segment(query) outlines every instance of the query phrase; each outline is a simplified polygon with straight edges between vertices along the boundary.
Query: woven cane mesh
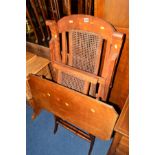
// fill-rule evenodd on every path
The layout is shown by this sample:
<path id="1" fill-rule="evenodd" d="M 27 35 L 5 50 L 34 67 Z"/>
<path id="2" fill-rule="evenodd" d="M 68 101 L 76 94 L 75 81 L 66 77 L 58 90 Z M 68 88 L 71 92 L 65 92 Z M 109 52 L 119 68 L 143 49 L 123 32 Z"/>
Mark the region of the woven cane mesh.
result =
<path id="1" fill-rule="evenodd" d="M 99 36 L 93 33 L 82 31 L 71 31 L 72 39 L 72 49 L 71 49 L 73 54 L 72 61 L 72 66 L 77 68 L 88 72 L 93 73 L 95 72 L 95 67 L 97 62 L 96 62 L 98 47 L 99 49 L 99 44 L 101 40 Z"/>
<path id="2" fill-rule="evenodd" d="M 81 92 L 83 92 L 84 86 L 84 81 L 79 79 L 80 78 L 77 78 L 73 76 L 67 74 L 63 72 L 62 73 L 62 83 L 61 84 L 67 87 L 75 90 Z"/>

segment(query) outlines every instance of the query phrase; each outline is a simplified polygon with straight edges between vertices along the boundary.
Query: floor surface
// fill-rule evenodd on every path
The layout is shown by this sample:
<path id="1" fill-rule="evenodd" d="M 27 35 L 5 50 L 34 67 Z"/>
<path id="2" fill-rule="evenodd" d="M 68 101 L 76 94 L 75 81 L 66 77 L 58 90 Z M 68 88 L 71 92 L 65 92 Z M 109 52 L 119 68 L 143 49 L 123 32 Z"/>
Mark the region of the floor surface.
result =
<path id="1" fill-rule="evenodd" d="M 27 104 L 26 109 L 26 147 L 27 155 L 87 155 L 88 153 L 89 147 L 89 143 L 85 140 L 75 135 L 71 132 L 67 130 L 60 126 L 59 127 L 57 132 L 55 135 L 53 134 L 54 122 L 54 118 L 52 114 L 47 112 L 43 110 L 39 116 L 33 121 L 31 118 L 32 113 L 32 109 Z M 103 141 L 96 138 L 94 146 L 91 155 L 106 155 L 109 148 L 112 140 L 107 141 Z"/>

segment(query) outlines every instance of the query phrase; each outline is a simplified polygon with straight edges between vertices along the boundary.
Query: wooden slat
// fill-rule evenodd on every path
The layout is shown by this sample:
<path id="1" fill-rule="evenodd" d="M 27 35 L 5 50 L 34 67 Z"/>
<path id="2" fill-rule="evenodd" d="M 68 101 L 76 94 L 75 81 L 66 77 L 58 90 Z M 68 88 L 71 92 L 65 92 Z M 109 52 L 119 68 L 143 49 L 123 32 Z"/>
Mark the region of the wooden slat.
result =
<path id="1" fill-rule="evenodd" d="M 84 6 L 84 1 L 82 0 L 78 0 L 78 14 L 84 14 L 84 9 L 83 4 Z"/>
<path id="2" fill-rule="evenodd" d="M 84 85 L 83 94 L 88 94 L 89 87 L 90 83 L 87 81 L 85 81 Z"/>
<path id="3" fill-rule="evenodd" d="M 73 57 L 72 44 L 72 32 L 69 32 L 69 58 L 68 63 L 71 67 L 73 62 Z"/>
<path id="4" fill-rule="evenodd" d="M 92 4 L 92 0 L 85 0 L 85 14 L 87 14 L 91 15 Z"/>
<path id="5" fill-rule="evenodd" d="M 63 3 L 63 13 L 67 15 L 71 15 L 71 0 L 64 0 Z"/>
<path id="6" fill-rule="evenodd" d="M 43 0 L 38 0 L 39 6 L 44 20 L 44 23 L 47 19 L 47 17 L 45 11 L 43 7 L 43 1 L 45 0 L 41 1 Z M 46 25 L 46 30 L 48 35 L 47 40 L 51 39 L 50 38 L 50 31 L 48 27 Z"/>
<path id="7" fill-rule="evenodd" d="M 95 67 L 94 74 L 98 75 L 99 68 L 101 55 L 102 50 L 103 40 L 104 39 L 100 38 L 99 46 L 96 53 L 97 53 L 97 54 L 95 62 L 96 60 L 95 64 L 96 63 Z"/>
<path id="8" fill-rule="evenodd" d="M 96 84 L 98 82 L 103 84 L 104 82 L 104 78 L 100 77 L 90 73 L 74 68 L 66 65 L 60 64 L 55 62 L 54 64 L 53 62 L 53 68 L 58 69 L 56 70 L 60 70 L 64 72 L 68 72 L 67 73 L 76 77 L 85 80 L 83 81 L 88 81 L 94 84 Z"/>
<path id="9" fill-rule="evenodd" d="M 118 115 L 112 106 L 108 105 L 104 103 L 82 94 L 67 88 L 52 82 L 30 74 L 29 79 L 29 83 L 34 101 L 36 102 L 36 106 L 37 106 L 55 114 L 57 116 L 80 128 L 93 135 L 101 139 L 106 140 L 110 139 L 112 134 L 115 123 L 117 119 Z"/>
<path id="10" fill-rule="evenodd" d="M 62 63 L 66 64 L 67 62 L 67 45 L 66 34 L 64 31 L 62 34 Z"/>
<path id="11" fill-rule="evenodd" d="M 57 81 L 56 79 L 57 83 L 61 84 L 62 82 L 62 72 L 63 71 L 59 70 L 57 72 Z"/>
<path id="12" fill-rule="evenodd" d="M 43 29 L 39 18 L 39 14 L 38 13 L 35 5 L 35 1 L 34 0 L 30 0 L 31 5 L 34 11 L 37 21 L 39 25 L 40 31 L 41 29 L 42 37 L 42 41 L 45 41 L 45 37 Z"/>
<path id="13" fill-rule="evenodd" d="M 114 73 L 118 59 L 120 52 L 120 51 L 122 44 L 123 38 L 123 34 L 116 32 L 114 32 L 112 38 L 112 42 L 110 48 L 110 50 L 106 52 L 105 56 L 104 63 L 101 75 L 103 77 L 106 79 L 106 86 L 108 87 L 106 87 L 102 96 L 103 101 L 104 100 L 107 100 L 108 93 L 111 86 L 112 86 L 112 82 L 114 74 Z"/>
<path id="14" fill-rule="evenodd" d="M 124 44 L 121 54 L 121 55 L 117 69 L 115 77 L 113 86 L 111 92 L 110 96 L 109 101 L 113 103 L 116 103 L 119 107 L 121 109 L 123 108 L 124 104 L 129 93 L 129 29 L 125 28 L 117 28 L 118 31 L 126 34 L 126 38 Z M 119 91 L 119 95 L 118 93 Z"/>
<path id="15" fill-rule="evenodd" d="M 28 51 L 34 54 L 45 58 L 49 60 L 51 60 L 50 55 L 50 49 L 47 47 L 45 47 L 41 45 L 35 44 L 30 42 L 26 42 L 26 51 Z"/>
<path id="16" fill-rule="evenodd" d="M 50 2 L 50 4 L 52 11 L 51 13 L 53 14 L 53 19 L 57 21 L 59 18 L 60 20 L 60 15 L 58 3 L 58 0 L 49 0 Z"/>
<path id="17" fill-rule="evenodd" d="M 52 39 L 51 39 L 49 44 L 51 51 L 50 51 L 52 56 L 54 57 L 52 58 L 58 62 L 61 62 L 60 46 L 60 41 L 58 29 L 56 21 L 52 20 L 54 21 L 48 20 L 46 22 L 47 27 L 48 25 L 51 31 Z M 54 48 L 53 45 L 53 41 L 54 43 Z"/>
<path id="18" fill-rule="evenodd" d="M 33 23 L 28 9 L 26 5 L 26 15 L 28 18 L 33 29 L 34 33 L 36 39 L 35 42 L 38 43 L 38 39 L 35 27 Z"/>

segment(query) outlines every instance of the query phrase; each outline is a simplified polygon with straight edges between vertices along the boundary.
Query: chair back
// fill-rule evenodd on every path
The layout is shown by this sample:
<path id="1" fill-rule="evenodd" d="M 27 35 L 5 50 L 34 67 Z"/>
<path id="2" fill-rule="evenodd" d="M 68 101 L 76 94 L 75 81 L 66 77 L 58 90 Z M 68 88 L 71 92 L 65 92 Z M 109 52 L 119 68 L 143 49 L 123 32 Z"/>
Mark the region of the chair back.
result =
<path id="1" fill-rule="evenodd" d="M 53 76 L 55 81 L 65 86 L 78 91 L 95 97 L 100 98 L 105 101 L 107 100 L 108 93 L 111 85 L 113 76 L 119 55 L 122 44 L 123 38 L 123 34 L 116 31 L 112 25 L 100 18 L 88 15 L 71 15 L 61 18 L 57 23 L 54 21 L 46 21 L 46 23 L 49 27 L 51 31 L 52 38 L 49 44 L 51 53 L 51 57 L 53 68 Z M 91 81 L 89 78 L 90 75 Z"/>

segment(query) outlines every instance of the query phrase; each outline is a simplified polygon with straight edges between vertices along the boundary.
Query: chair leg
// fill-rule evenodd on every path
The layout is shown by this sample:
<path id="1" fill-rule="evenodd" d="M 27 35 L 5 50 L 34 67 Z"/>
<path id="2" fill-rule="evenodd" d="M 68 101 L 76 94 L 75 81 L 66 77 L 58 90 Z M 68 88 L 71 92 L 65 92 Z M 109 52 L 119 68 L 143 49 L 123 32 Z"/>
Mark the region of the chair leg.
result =
<path id="1" fill-rule="evenodd" d="M 91 134 L 91 139 L 92 137 L 90 144 L 90 146 L 88 154 L 89 155 L 91 154 L 94 144 L 95 140 L 95 136 L 92 136 Z"/>
<path id="2" fill-rule="evenodd" d="M 58 128 L 59 122 L 58 124 L 57 119 L 55 115 L 55 125 L 54 130 L 54 134 L 56 134 Z"/>

